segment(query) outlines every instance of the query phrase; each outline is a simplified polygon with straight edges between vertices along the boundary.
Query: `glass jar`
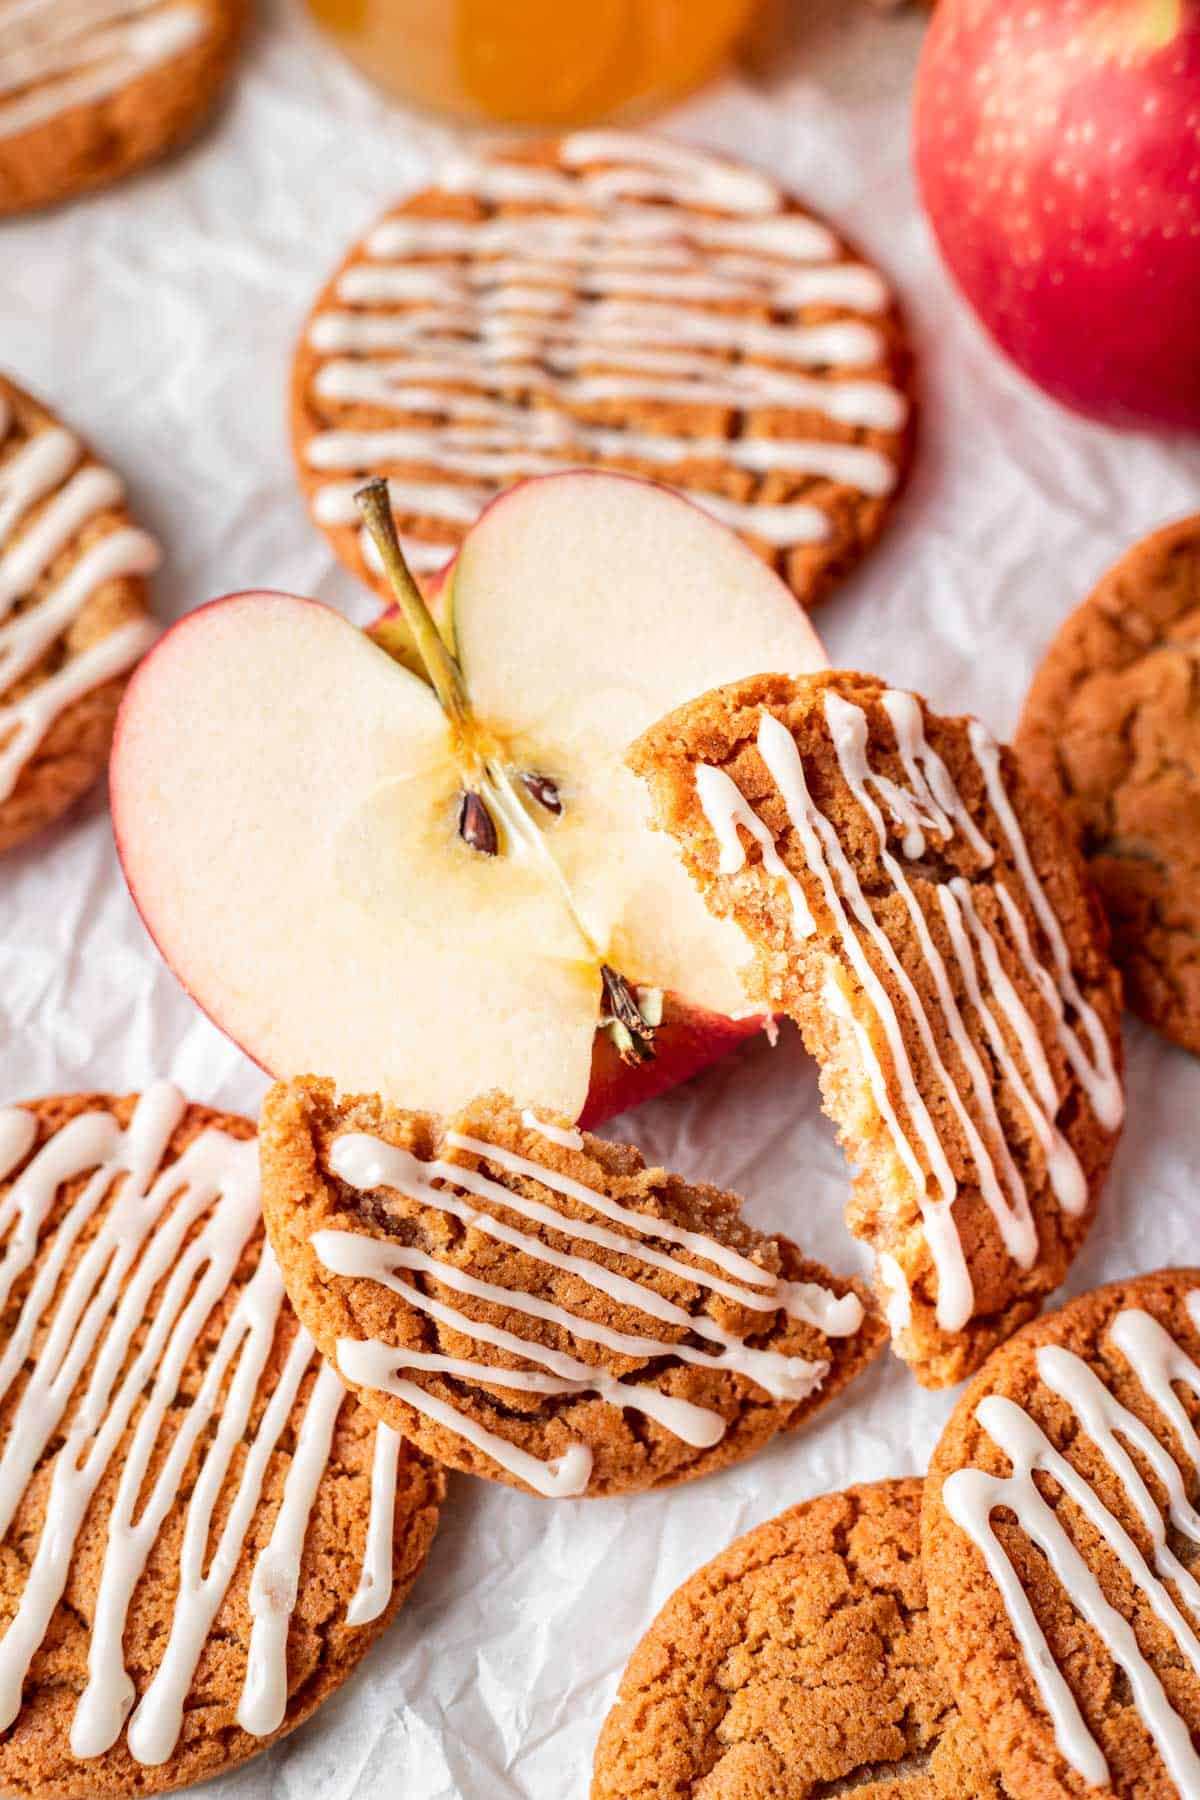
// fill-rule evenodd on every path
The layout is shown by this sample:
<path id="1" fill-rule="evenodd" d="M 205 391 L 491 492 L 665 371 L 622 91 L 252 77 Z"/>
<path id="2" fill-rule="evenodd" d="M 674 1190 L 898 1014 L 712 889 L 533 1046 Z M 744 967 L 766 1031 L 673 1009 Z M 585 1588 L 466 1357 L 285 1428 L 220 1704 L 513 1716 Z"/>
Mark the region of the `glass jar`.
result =
<path id="1" fill-rule="evenodd" d="M 359 68 L 402 100 L 469 122 L 557 128 L 625 117 L 651 109 L 706 79 L 726 57 L 753 11 L 757 0 L 306 0 L 316 21 Z"/>

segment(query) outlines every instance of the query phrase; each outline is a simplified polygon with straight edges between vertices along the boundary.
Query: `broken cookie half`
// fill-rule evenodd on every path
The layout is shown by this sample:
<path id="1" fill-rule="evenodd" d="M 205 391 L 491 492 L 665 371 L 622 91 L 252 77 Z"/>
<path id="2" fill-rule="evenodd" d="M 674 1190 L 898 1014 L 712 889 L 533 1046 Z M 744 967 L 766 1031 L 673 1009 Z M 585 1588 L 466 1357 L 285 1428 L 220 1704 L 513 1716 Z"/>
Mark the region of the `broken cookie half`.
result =
<path id="1" fill-rule="evenodd" d="M 266 1100 L 261 1127 L 264 1213 L 287 1288 L 300 1317 L 355 1394 L 379 1417 L 450 1466 L 555 1498 L 620 1493 L 687 1480 L 749 1455 L 777 1433 L 800 1425 L 874 1357 L 886 1334 L 861 1287 L 808 1259 L 786 1238 L 761 1236 L 742 1221 L 736 1196 L 646 1166 L 636 1150 L 586 1135 L 491 1094 L 449 1119 L 398 1109 L 370 1096 L 339 1099 L 331 1082 L 308 1078 L 276 1085 Z"/>
<path id="2" fill-rule="evenodd" d="M 919 698 L 857 673 L 837 672 L 799 679 L 761 675 L 712 692 L 671 713 L 635 744 L 628 761 L 650 787 L 658 825 L 671 833 L 710 910 L 739 924 L 755 952 L 747 992 L 794 1019 L 820 1065 L 824 1100 L 857 1173 L 847 1217 L 876 1253 L 875 1280 L 898 1350 L 926 1385 L 943 1386 L 966 1376 L 1058 1286 L 1089 1227 L 1122 1121 L 1118 983 L 1100 910 L 1058 811 L 1023 781 L 1013 758 L 975 719 L 939 717 Z"/>

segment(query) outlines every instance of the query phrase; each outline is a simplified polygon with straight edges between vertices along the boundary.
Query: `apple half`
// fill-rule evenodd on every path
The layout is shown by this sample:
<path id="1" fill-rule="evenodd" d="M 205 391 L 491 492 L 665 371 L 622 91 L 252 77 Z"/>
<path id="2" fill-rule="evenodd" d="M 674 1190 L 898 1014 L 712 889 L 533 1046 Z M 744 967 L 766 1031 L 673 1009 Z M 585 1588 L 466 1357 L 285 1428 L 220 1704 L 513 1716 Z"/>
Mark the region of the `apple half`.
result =
<path id="1" fill-rule="evenodd" d="M 821 644 L 786 586 L 730 533 L 676 494 L 633 478 L 576 471 L 528 481 L 495 500 L 464 539 L 438 604 L 455 656 L 436 645 L 464 694 L 470 725 L 448 714 L 437 690 L 333 609 L 271 591 L 232 595 L 192 612 L 166 634 L 133 676 L 119 716 L 111 764 L 112 814 L 122 868 L 147 928 L 184 988 L 226 1033 L 275 1076 L 319 1072 L 347 1091 L 375 1091 L 409 1108 L 451 1112 L 489 1088 L 593 1123 L 695 1072 L 763 1022 L 747 1016 L 737 969 L 746 952 L 735 927 L 709 918 L 666 837 L 649 829 L 641 787 L 623 766 L 625 747 L 660 715 L 713 686 L 764 670 L 803 673 L 827 666 Z M 631 1041 L 619 1018 L 632 998 L 647 1027 Z"/>

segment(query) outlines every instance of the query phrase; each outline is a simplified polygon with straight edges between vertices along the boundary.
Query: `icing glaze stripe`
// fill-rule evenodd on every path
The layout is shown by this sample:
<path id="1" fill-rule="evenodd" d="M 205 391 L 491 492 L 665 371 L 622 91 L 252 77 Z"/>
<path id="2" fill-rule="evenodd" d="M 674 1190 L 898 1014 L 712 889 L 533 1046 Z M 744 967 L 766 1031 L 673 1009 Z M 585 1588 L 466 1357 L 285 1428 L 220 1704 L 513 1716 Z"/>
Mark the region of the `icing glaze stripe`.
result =
<path id="1" fill-rule="evenodd" d="M 584 1150 L 584 1140 L 581 1132 L 575 1127 L 564 1128 L 541 1120 L 529 1109 L 524 1109 L 521 1115 L 521 1122 L 524 1127 L 560 1147 L 573 1150 Z"/>
<path id="2" fill-rule="evenodd" d="M 148 618 L 131 619 L 40 681 L 19 699 L 6 701 L 3 696 L 28 674 L 69 630 L 97 590 L 112 579 L 150 574 L 160 561 L 157 546 L 143 531 L 120 526 L 90 544 L 34 605 L 16 610 L 91 520 L 123 500 L 123 485 L 113 471 L 91 464 L 81 467 L 83 448 L 71 432 L 56 426 L 33 433 L 0 467 L 0 804 L 12 794 L 25 765 L 63 709 L 134 665 L 157 638 L 157 626 Z M 0 449 L 11 431 L 11 413 L 0 408 Z M 28 524 L 31 511 L 42 508 Z"/>
<path id="3" fill-rule="evenodd" d="M 286 1642 L 305 1534 L 344 1390 L 299 1328 L 248 1450 L 216 1551 L 206 1558 L 213 1511 L 245 1435 L 285 1301 L 279 1272 L 266 1246 L 169 1441 L 163 1435 L 202 1330 L 228 1288 L 260 1217 L 256 1144 L 209 1128 L 166 1169 L 159 1166 L 187 1105 L 178 1090 L 163 1082 L 143 1094 L 125 1131 L 108 1112 L 80 1113 L 44 1143 L 22 1168 L 36 1137 L 35 1116 L 18 1108 L 0 1111 L 0 1172 L 19 1172 L 0 1201 L 0 1301 L 37 1265 L 0 1362 L 0 1399 L 26 1368 L 39 1329 L 44 1335 L 0 1450 L 0 1540 L 8 1531 L 31 1478 L 57 1433 L 64 1444 L 50 1466 L 44 1521 L 16 1612 L 0 1640 L 0 1730 L 18 1717 L 24 1680 L 66 1586 L 77 1536 L 92 1499 L 133 1423 L 109 1515 L 88 1652 L 88 1679 L 71 1721 L 71 1751 L 80 1758 L 98 1757 L 116 1742 L 128 1718 L 129 1751 L 144 1764 L 160 1764 L 174 1749 L 198 1659 L 243 1551 L 266 1469 L 309 1371 L 317 1366 L 269 1543 L 256 1562 L 251 1585 L 252 1637 L 239 1721 L 257 1736 L 276 1730 L 286 1708 Z M 161 1661 L 131 1717 L 136 1692 L 124 1663 L 123 1638 L 130 1602 L 199 1444 L 205 1446 L 185 1510 L 179 1591 Z M 372 1477 L 371 1512 L 358 1615 L 363 1622 L 387 1607 L 397 1446 L 380 1432 Z M 65 1182 L 88 1177 L 38 1257 L 42 1235 Z M 150 1494 L 139 1505 L 153 1456 L 164 1451 Z M 144 1325 L 146 1336 L 130 1361 L 129 1348 Z M 82 1380 L 82 1399 L 67 1411 Z"/>
<path id="4" fill-rule="evenodd" d="M 1094 1010 L 1083 999 L 1073 972 L 1063 930 L 1035 869 L 1003 781 L 997 742 L 977 720 L 970 723 L 970 740 L 975 759 L 983 775 L 989 801 L 1000 821 L 1023 887 L 1041 929 L 1051 948 L 1054 971 L 1046 971 L 1029 949 L 1028 927 L 1020 910 L 1002 885 L 997 890 L 1015 934 L 1021 936 L 1028 960 L 1040 971 L 1039 983 L 1056 1013 L 1059 1040 L 1079 1079 L 1100 1122 L 1110 1131 L 1120 1126 L 1124 1112 L 1124 1096 L 1108 1038 Z M 1088 1039 L 1086 1048 L 1064 1014 L 1069 1006 Z"/>
<path id="5" fill-rule="evenodd" d="M 822 705 L 840 775 L 871 826 L 884 870 L 904 905 L 936 994 L 938 1014 L 967 1080 L 960 1084 L 939 1051 L 930 1013 L 871 909 L 835 827 L 813 801 L 796 741 L 778 719 L 763 711 L 757 745 L 830 913 L 841 944 L 887 1043 L 902 1111 L 865 1025 L 856 1018 L 848 995 L 832 980 L 826 983 L 827 1006 L 852 1029 L 877 1104 L 913 1186 L 938 1276 L 937 1319 L 943 1330 L 961 1330 L 974 1310 L 973 1287 L 952 1214 L 958 1185 L 912 1066 L 901 1016 L 909 1021 L 963 1135 L 985 1200 L 1011 1258 L 1025 1269 L 1037 1259 L 1037 1232 L 1024 1182 L 1013 1159 L 985 1066 L 958 1000 L 948 965 L 903 866 L 892 851 L 888 822 L 900 830 L 905 858 L 919 861 L 931 836 L 943 843 L 962 837 L 986 868 L 995 865 L 995 852 L 982 836 L 943 760 L 927 741 L 916 696 L 888 690 L 880 701 L 893 727 L 907 786 L 871 764 L 866 713 L 830 689 Z M 1079 1160 L 1056 1122 L 1061 1102 L 1038 1030 L 1005 969 L 998 944 L 977 910 L 969 881 L 959 878 L 937 885 L 937 903 L 964 993 L 981 1022 L 996 1072 L 1022 1109 L 1042 1150 L 1049 1184 L 1063 1212 L 1076 1216 L 1086 1208 L 1089 1191 Z M 994 888 L 1010 929 L 1010 942 L 1037 990 L 1051 998 L 1056 1034 L 1104 1124 L 1120 1115 L 1121 1091 L 1103 1027 L 1076 984 L 1060 925 L 1035 871 L 1001 777 L 998 750 L 974 722 L 969 740 L 1031 908 L 1051 948 L 1053 972 L 1039 960 L 1019 905 L 1000 881 Z M 732 875 L 745 865 L 743 830 L 761 846 L 764 872 L 789 893 L 796 936 L 809 937 L 814 927 L 802 887 L 780 857 L 773 836 L 725 771 L 701 764 L 695 771 L 697 799 L 719 847 L 718 872 Z M 876 970 L 878 959 L 899 990 L 902 1014 Z M 1065 1015 L 1068 1001 L 1088 1040 L 1088 1050 Z M 928 1194 L 926 1168 L 932 1173 L 938 1194 Z M 1020 1049 L 1014 1055 L 1001 1019 Z"/>
<path id="6" fill-rule="evenodd" d="M 688 439 L 688 460 L 729 465 L 762 475 L 777 467 L 787 472 L 823 476 L 878 497 L 893 491 L 896 468 L 876 450 L 852 445 L 776 438 Z M 533 416 L 528 438 L 547 452 L 540 461 L 533 450 L 519 458 L 533 475 L 554 472 L 573 456 L 589 452 L 599 457 L 665 465 L 679 460 L 678 440 L 661 434 L 605 429 L 548 412 Z M 480 422 L 445 426 L 438 461 L 443 470 L 477 480 L 509 480 L 517 464 L 503 443 L 504 407 L 475 407 Z M 428 446 L 424 431 L 398 428 L 372 431 L 330 431 L 313 438 L 305 448 L 305 461 L 316 470 L 333 470 L 385 461 L 420 460 Z M 323 523 L 349 523 L 354 481 L 346 481 L 336 511 L 317 511 Z M 327 483 L 317 498 L 339 492 L 339 484 Z"/>
<path id="7" fill-rule="evenodd" d="M 489 1283 L 419 1249 L 360 1233 L 320 1231 L 310 1241 L 321 1265 L 342 1277 L 373 1280 L 454 1333 L 539 1366 L 533 1369 L 349 1340 L 338 1342 L 338 1363 L 346 1378 L 394 1395 L 475 1445 L 540 1494 L 555 1497 L 585 1492 L 591 1472 L 591 1454 L 582 1444 L 550 1463 L 531 1456 L 406 1377 L 404 1372 L 439 1373 L 479 1384 L 553 1395 L 593 1392 L 613 1405 L 637 1409 L 688 1443 L 701 1448 L 719 1441 L 726 1427 L 721 1415 L 609 1372 L 515 1332 L 480 1321 L 423 1289 L 411 1276 L 430 1277 L 448 1291 L 555 1325 L 576 1338 L 637 1359 L 668 1356 L 701 1368 L 728 1369 L 760 1386 L 776 1401 L 805 1399 L 825 1377 L 829 1365 L 754 1347 L 703 1314 L 693 1315 L 648 1286 L 516 1229 L 471 1202 L 481 1198 L 567 1235 L 595 1243 L 721 1294 L 754 1311 L 786 1314 L 813 1324 L 830 1337 L 850 1335 L 862 1324 L 863 1310 L 854 1294 L 839 1297 L 814 1284 L 784 1282 L 710 1237 L 622 1206 L 597 1188 L 481 1138 L 448 1132 L 446 1141 L 611 1221 L 660 1237 L 753 1283 L 749 1288 L 664 1254 L 638 1238 L 614 1232 L 515 1191 L 459 1163 L 421 1159 L 368 1133 L 350 1133 L 336 1139 L 329 1158 L 333 1173 L 362 1192 L 386 1186 L 439 1211 L 694 1338 L 705 1339 L 705 1348 L 674 1338 L 620 1332 L 533 1294 Z M 535 1124 L 529 1127 L 548 1137 L 556 1129 Z"/>
<path id="8" fill-rule="evenodd" d="M 886 935 L 878 928 L 833 825 L 811 800 L 801 758 L 791 734 L 773 715 L 763 712 L 758 737 L 758 748 L 783 800 L 789 822 L 798 835 L 809 867 L 816 873 L 848 957 L 884 1031 L 904 1103 L 941 1195 L 941 1219 L 925 1193 L 924 1170 L 906 1134 L 892 1127 L 911 1175 L 921 1171 L 916 1190 L 926 1218 L 926 1234 L 936 1258 L 940 1246 L 938 1320 L 944 1330 L 962 1329 L 973 1309 L 973 1293 L 961 1246 L 950 1258 L 946 1254 L 946 1234 L 937 1232 L 955 1197 L 957 1186 L 941 1138 L 916 1082 L 899 1019 L 887 990 L 868 957 L 855 925 L 870 937 L 911 1006 L 916 994 Z M 887 1082 L 865 1032 L 856 1034 L 869 1068 L 873 1093 L 887 1090 Z M 928 1053 L 928 1020 L 922 1037 Z"/>
<path id="9" fill-rule="evenodd" d="M 472 221 L 405 215 L 386 220 L 365 238 L 362 257 L 337 277 L 334 301 L 311 322 L 308 341 L 320 357 L 311 382 L 314 397 L 377 412 L 368 431 L 335 428 L 314 434 L 303 450 L 309 467 L 349 479 L 319 484 L 312 509 L 322 525 L 358 525 L 350 500 L 364 467 L 402 462 L 393 493 L 398 514 L 422 521 L 409 558 L 426 571 L 441 565 L 455 549 L 468 500 L 442 477 L 500 485 L 588 460 L 651 461 L 667 478 L 700 460 L 761 475 L 821 478 L 881 497 L 897 484 L 898 460 L 885 447 L 796 437 L 763 439 L 739 428 L 722 435 L 668 418 L 663 429 L 625 431 L 569 412 L 610 402 L 713 409 L 736 415 L 776 408 L 800 410 L 860 431 L 897 432 L 907 418 L 907 398 L 890 382 L 869 376 L 888 355 L 879 319 L 890 303 L 888 288 L 876 272 L 846 259 L 828 227 L 788 211 L 774 182 L 693 151 L 624 134 L 583 132 L 562 140 L 563 171 L 486 159 L 461 161 L 439 178 L 449 191 L 489 205 L 539 208 Z M 831 521 L 820 496 L 762 502 L 697 489 L 688 479 L 689 496 L 727 524 L 779 550 L 827 538 Z M 769 316 L 811 305 L 855 315 L 798 324 Z M 512 402 L 516 389 L 551 406 Z"/>
<path id="10" fill-rule="evenodd" d="M 386 1611 L 392 1590 L 394 1523 L 399 1457 L 402 1440 L 396 1431 L 378 1422 L 375 1428 L 375 1444 L 371 1483 L 371 1499 L 366 1546 L 359 1584 L 347 1609 L 346 1622 L 352 1626 L 361 1626 L 376 1620 Z"/>
<path id="11" fill-rule="evenodd" d="M 1082 1434 L 1100 1451 L 1154 1547 L 1153 1568 L 1125 1527 L 1026 1410 L 1004 1396 L 986 1395 L 975 1411 L 981 1427 L 1010 1460 L 1011 1474 L 997 1477 L 975 1467 L 956 1470 L 943 1482 L 942 1499 L 950 1516 L 971 1539 L 985 1559 L 1052 1724 L 1060 1753 L 1087 1782 L 1107 1788 L 1110 1769 L 1062 1670 L 1054 1661 L 1029 1596 L 991 1524 L 992 1513 L 1006 1508 L 1041 1550 L 1076 1611 L 1091 1625 L 1127 1679 L 1138 1712 L 1180 1794 L 1200 1793 L 1200 1762 L 1187 1723 L 1174 1710 L 1131 1625 L 1108 1601 L 1092 1568 L 1032 1478 L 1040 1471 L 1071 1499 L 1117 1560 L 1194 1672 L 1200 1676 L 1200 1585 L 1169 1547 L 1166 1521 L 1127 1447 L 1136 1450 L 1166 1490 L 1170 1523 L 1193 1542 L 1200 1542 L 1200 1516 L 1190 1504 L 1177 1453 L 1181 1451 L 1193 1478 L 1200 1473 L 1200 1443 L 1171 1383 L 1185 1385 L 1200 1398 L 1200 1367 L 1150 1314 L 1133 1307 L 1116 1314 L 1107 1334 L 1174 1435 L 1175 1447 L 1169 1453 L 1159 1436 L 1123 1405 L 1086 1361 L 1059 1345 L 1041 1346 L 1036 1357 L 1041 1383 L 1068 1404 Z M 1186 1305 L 1192 1324 L 1200 1331 L 1200 1293 L 1192 1292 Z"/>

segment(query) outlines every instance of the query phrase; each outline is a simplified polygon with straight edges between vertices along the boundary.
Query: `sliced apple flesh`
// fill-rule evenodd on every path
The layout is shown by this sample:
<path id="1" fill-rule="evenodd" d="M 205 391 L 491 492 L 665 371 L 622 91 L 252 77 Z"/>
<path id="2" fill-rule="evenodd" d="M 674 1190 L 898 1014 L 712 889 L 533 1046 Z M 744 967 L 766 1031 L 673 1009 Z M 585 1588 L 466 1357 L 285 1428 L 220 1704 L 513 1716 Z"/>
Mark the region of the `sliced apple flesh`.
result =
<path id="1" fill-rule="evenodd" d="M 454 561 L 445 598 L 463 680 L 492 766 L 505 773 L 497 855 L 482 854 L 462 837 L 463 743 L 428 685 L 332 610 L 271 592 L 231 596 L 184 618 L 141 665 L 123 705 L 111 764 L 114 825 L 131 893 L 175 975 L 222 1028 L 274 1074 L 327 1073 L 346 1091 L 379 1091 L 408 1107 L 449 1111 L 492 1086 L 575 1118 L 587 1101 L 594 1037 L 606 1005 L 601 965 L 608 962 L 633 989 L 668 990 L 673 1010 L 729 1017 L 743 1011 L 740 935 L 707 915 L 665 837 L 647 828 L 642 792 L 621 761 L 628 742 L 664 712 L 713 685 L 767 669 L 800 673 L 825 666 L 821 645 L 787 589 L 728 532 L 667 491 L 625 478 L 571 472 L 514 488 L 482 515 Z M 552 783 L 561 811 L 548 807 L 522 775 Z"/>

